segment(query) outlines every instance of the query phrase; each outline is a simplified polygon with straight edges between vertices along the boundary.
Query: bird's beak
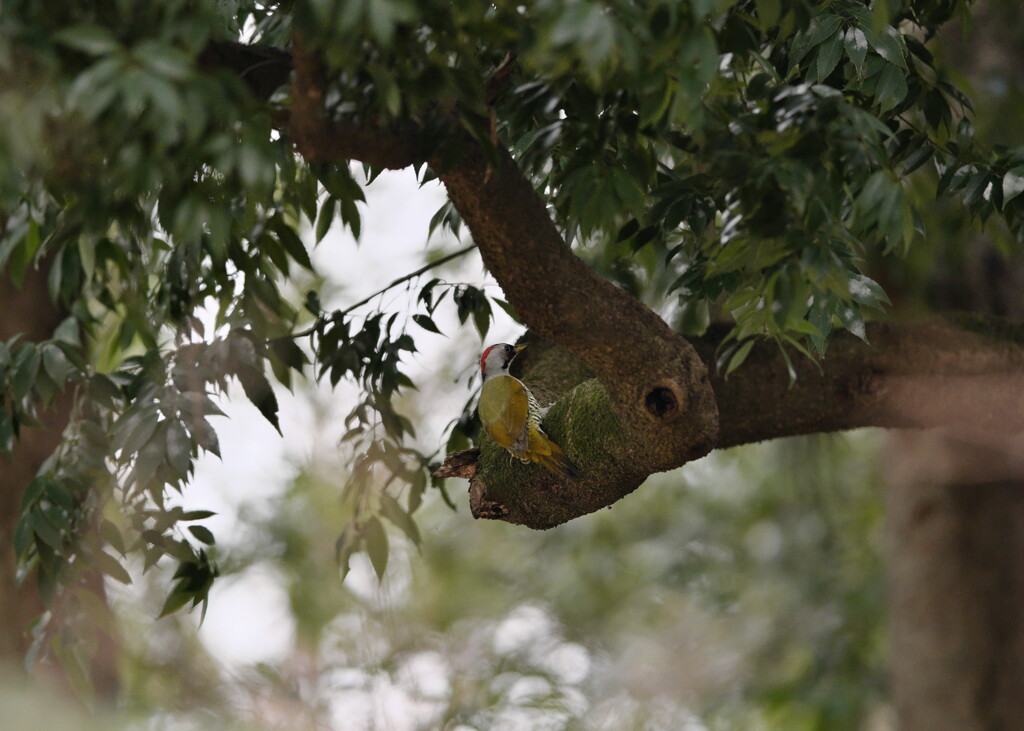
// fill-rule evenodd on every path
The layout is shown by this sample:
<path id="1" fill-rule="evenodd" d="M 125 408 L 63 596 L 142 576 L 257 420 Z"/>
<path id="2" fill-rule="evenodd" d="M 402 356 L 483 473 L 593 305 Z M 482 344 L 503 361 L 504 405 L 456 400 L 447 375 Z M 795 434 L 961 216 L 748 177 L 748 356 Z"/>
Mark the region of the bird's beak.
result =
<path id="1" fill-rule="evenodd" d="M 525 349 L 527 347 L 527 343 L 522 345 L 516 346 L 515 349 L 516 353 L 518 353 Z"/>

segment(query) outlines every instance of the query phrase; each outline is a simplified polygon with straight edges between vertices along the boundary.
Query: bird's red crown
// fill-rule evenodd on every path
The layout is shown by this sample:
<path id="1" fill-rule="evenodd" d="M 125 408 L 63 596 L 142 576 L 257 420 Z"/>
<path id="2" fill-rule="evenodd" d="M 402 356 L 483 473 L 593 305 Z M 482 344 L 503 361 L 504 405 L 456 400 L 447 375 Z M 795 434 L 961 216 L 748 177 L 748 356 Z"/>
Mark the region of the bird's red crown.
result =
<path id="1" fill-rule="evenodd" d="M 496 344 L 487 347 L 483 352 L 480 360 L 480 364 L 481 374 L 485 374 L 486 365 L 486 361 L 488 356 L 493 349 L 500 344 Z"/>

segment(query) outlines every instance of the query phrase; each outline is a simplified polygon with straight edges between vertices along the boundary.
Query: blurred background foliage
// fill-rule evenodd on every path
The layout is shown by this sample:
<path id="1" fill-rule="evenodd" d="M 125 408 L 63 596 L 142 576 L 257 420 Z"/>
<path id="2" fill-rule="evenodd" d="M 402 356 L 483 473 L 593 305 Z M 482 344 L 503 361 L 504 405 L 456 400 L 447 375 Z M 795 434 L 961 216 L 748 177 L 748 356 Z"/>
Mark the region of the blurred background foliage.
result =
<path id="1" fill-rule="evenodd" d="M 885 688 L 885 631 L 881 493 L 884 486 L 883 434 L 860 432 L 789 440 L 717 453 L 680 471 L 658 476 L 611 509 L 544 533 L 469 518 L 457 486 L 449 485 L 456 511 L 429 490 L 416 517 L 422 539 L 418 548 L 392 530 L 388 566 L 380 586 L 367 554 L 354 555 L 344 584 L 335 558 L 338 529 L 352 517 L 336 496 L 352 475 L 350 448 L 321 449 L 291 465 L 278 493 L 245 501 L 213 549 L 222 579 L 212 596 L 236 614 L 236 642 L 251 651 L 233 656 L 215 649 L 230 620 L 212 621 L 197 634 L 198 612 L 155 619 L 164 604 L 171 571 L 159 566 L 126 589 L 112 585 L 113 624 L 124 706 L 116 715 L 86 718 L 72 700 L 66 708 L 16 679 L 0 682 L 0 704 L 13 728 L 47 725 L 65 728 L 140 728 L 609 729 L 885 729 L 893 726 Z M 938 175 L 925 167 L 909 179 L 929 234 L 901 260 L 868 252 L 870 274 L 902 310 L 921 310 L 937 303 L 975 307 L 943 283 L 965 274 L 986 281 L 1003 270 L 1011 235 L 993 219 L 979 238 L 960 200 L 921 204 L 934 190 Z M 948 27 L 933 49 L 951 64 L 957 85 L 970 91 L 982 139 L 1018 146 L 1024 117 L 1019 3 L 975 3 L 973 31 L 964 36 Z M 675 278 L 642 264 L 653 248 L 635 250 L 628 237 L 616 245 L 582 251 L 602 273 L 637 291 L 669 289 Z M 402 411 L 414 423 L 440 408 L 456 413 L 463 403 L 438 405 L 431 394 L 403 394 Z M 449 370 L 436 375 L 461 382 L 472 362 L 463 342 L 442 346 Z M 709 315 L 682 307 L 664 312 L 685 330 L 700 331 Z M 189 144 L 208 144 L 200 128 L 180 131 Z M 302 304 L 296 290 L 280 294 L 296 312 Z M 422 429 L 417 441 L 427 453 L 438 447 Z M 577 60 L 598 70 L 606 59 L 594 54 Z M 350 195 L 329 203 L 328 223 Z M 272 239 L 285 248 L 292 240 L 274 228 Z M 271 157 L 278 152 L 254 147 L 254 158 Z M 308 384 L 297 378 L 299 398 L 308 398 Z M 251 627 L 273 626 L 273 641 Z M 663 276 L 653 287 L 638 278 Z M 230 162 L 244 175 L 245 159 Z M 558 46 L 548 37 L 540 50 Z M 399 13 L 404 3 L 385 3 Z"/>
<path id="2" fill-rule="evenodd" d="M 495 522 L 471 521 L 464 508 L 453 512 L 439 500 L 427 501 L 419 522 L 425 529 L 421 549 L 393 538 L 391 562 L 380 586 L 366 556 L 355 556 L 348 581 L 339 583 L 333 547 L 341 518 L 336 495 L 344 457 L 323 455 L 301 465 L 280 499 L 244 509 L 233 539 L 221 547 L 223 585 L 252 586 L 253 577 L 272 577 L 286 600 L 264 603 L 259 592 L 249 595 L 253 613 L 278 610 L 289 640 L 256 664 L 222 664 L 193 640 L 194 616 L 151 621 L 162 600 L 159 580 L 147 596 L 119 599 L 128 708 L 144 714 L 157 707 L 185 726 L 232 724 L 258 728 L 641 729 L 720 728 L 853 729 L 886 719 L 879 433 L 860 433 L 795 439 L 725 452 L 653 480 L 621 505 L 542 534 Z M 237 617 L 236 644 L 261 641 L 244 633 L 251 618 Z"/>

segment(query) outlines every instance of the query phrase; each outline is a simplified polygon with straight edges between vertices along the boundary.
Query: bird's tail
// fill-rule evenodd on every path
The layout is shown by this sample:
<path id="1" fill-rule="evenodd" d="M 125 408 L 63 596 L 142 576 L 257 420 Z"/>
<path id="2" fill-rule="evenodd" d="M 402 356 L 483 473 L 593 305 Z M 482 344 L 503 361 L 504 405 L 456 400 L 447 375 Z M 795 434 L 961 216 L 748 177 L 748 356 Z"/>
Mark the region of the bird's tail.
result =
<path id="1" fill-rule="evenodd" d="M 536 453 L 533 457 L 536 462 L 551 472 L 567 478 L 574 478 L 579 477 L 580 473 L 579 469 L 565 454 L 560 447 L 549 439 L 547 439 L 546 450 Z"/>

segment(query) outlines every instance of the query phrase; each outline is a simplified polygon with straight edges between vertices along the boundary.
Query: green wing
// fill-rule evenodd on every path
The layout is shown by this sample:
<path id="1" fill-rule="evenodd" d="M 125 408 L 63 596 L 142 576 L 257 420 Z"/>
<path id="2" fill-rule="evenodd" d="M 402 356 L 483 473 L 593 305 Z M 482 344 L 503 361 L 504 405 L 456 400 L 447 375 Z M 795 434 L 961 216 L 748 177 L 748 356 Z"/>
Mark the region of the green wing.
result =
<path id="1" fill-rule="evenodd" d="M 528 398 L 525 386 L 517 378 L 502 375 L 492 378 L 485 382 L 482 389 L 478 409 L 481 420 L 491 437 L 500 445 L 514 452 L 523 452 L 527 449 Z"/>

